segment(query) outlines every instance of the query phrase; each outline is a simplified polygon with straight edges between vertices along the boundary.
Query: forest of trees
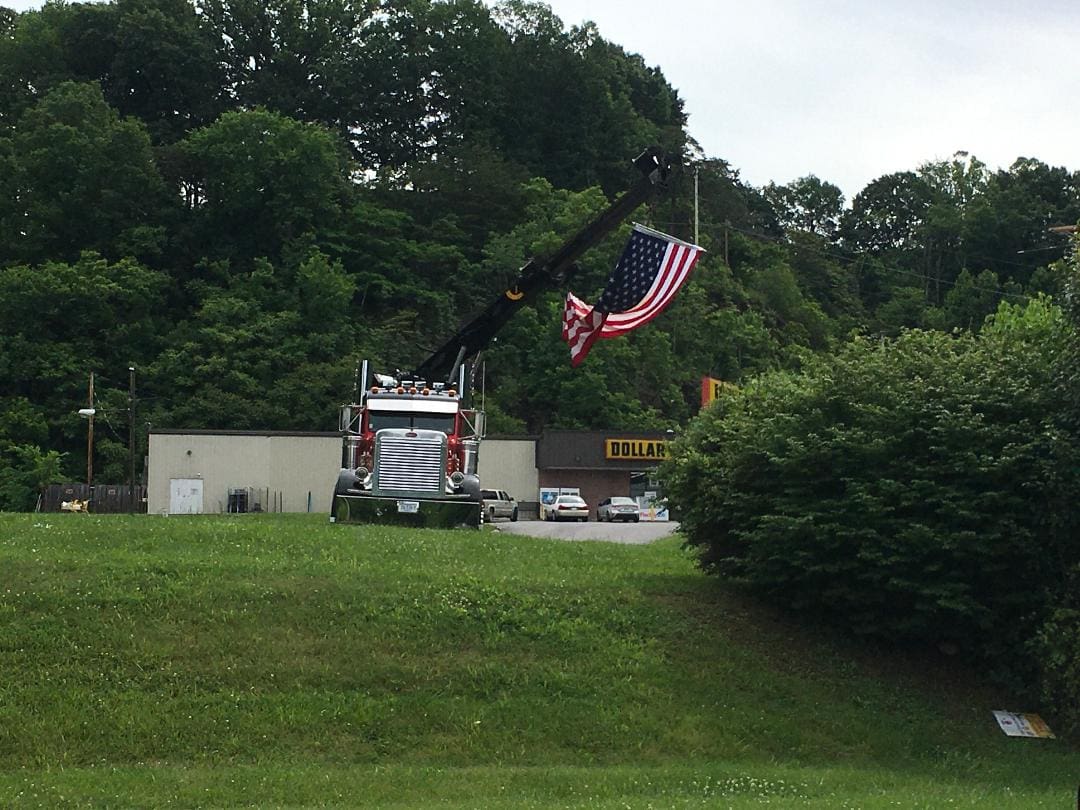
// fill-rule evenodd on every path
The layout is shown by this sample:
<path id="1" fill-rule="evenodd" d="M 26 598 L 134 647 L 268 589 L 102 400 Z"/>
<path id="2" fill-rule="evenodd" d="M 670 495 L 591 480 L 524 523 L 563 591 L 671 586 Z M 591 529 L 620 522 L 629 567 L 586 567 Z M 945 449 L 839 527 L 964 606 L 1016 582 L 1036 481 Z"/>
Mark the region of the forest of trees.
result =
<path id="1" fill-rule="evenodd" d="M 413 365 L 507 284 L 527 258 L 550 250 L 635 179 L 629 160 L 648 144 L 659 144 L 684 164 L 669 191 L 633 218 L 683 238 L 693 238 L 693 178 L 700 180 L 700 241 L 709 251 L 668 313 L 626 339 L 603 342 L 573 374 L 559 333 L 562 290 L 554 290 L 514 319 L 484 355 L 490 429 L 510 434 L 547 428 L 677 429 L 695 414 L 702 374 L 740 383 L 765 370 L 792 369 L 856 336 L 895 336 L 905 327 L 976 331 L 1000 303 L 1059 291 L 1068 238 L 1047 229 L 1080 219 L 1080 174 L 1026 157 L 998 171 L 965 154 L 876 179 L 848 202 L 834 185 L 813 176 L 754 189 L 722 158 L 704 155 L 689 135 L 682 100 L 660 71 L 586 26 L 567 29 L 545 4 L 528 2 L 329 0 L 116 0 L 106 3 L 47 3 L 39 12 L 0 11 L 0 506 L 26 509 L 45 480 L 80 480 L 85 468 L 85 425 L 75 413 L 86 404 L 88 375 L 95 371 L 97 407 L 106 415 L 95 446 L 95 479 L 125 481 L 128 367 L 136 367 L 137 450 L 145 449 L 145 427 L 333 430 L 338 405 L 351 396 L 355 364 L 364 356 L 388 367 Z M 588 300 L 600 290 L 624 240 L 629 223 L 584 259 L 571 287 Z"/>

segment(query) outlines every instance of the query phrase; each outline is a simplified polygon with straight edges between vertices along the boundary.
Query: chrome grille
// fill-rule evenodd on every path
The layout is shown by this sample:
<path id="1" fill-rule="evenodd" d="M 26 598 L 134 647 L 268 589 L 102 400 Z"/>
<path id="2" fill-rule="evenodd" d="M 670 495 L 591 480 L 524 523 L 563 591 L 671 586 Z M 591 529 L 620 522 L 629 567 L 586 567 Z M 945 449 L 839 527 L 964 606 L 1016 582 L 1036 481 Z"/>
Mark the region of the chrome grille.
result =
<path id="1" fill-rule="evenodd" d="M 433 431 L 415 431 L 416 435 L 408 436 L 405 431 L 391 429 L 377 433 L 375 466 L 377 490 L 381 492 L 420 492 L 443 493 L 445 488 L 444 467 L 446 435 Z"/>

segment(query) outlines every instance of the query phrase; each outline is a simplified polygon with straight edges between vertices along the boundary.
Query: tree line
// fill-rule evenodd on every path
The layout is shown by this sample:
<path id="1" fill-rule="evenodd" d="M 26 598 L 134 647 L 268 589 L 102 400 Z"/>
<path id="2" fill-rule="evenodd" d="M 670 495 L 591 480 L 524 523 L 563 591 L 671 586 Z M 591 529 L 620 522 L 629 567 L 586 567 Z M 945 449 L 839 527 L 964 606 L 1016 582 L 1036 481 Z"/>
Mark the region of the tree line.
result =
<path id="1" fill-rule="evenodd" d="M 414 364 L 509 283 L 527 258 L 549 252 L 635 179 L 628 161 L 646 145 L 658 144 L 684 164 L 668 191 L 633 218 L 686 239 L 694 238 L 694 173 L 699 180 L 699 240 L 709 251 L 668 313 L 627 338 L 603 343 L 573 375 L 559 333 L 562 290 L 554 290 L 513 320 L 483 356 L 490 429 L 511 434 L 546 428 L 666 429 L 684 425 L 695 413 L 702 374 L 740 383 L 764 371 L 795 368 L 855 335 L 895 335 L 905 327 L 976 330 L 999 303 L 1057 290 L 1066 240 L 1046 230 L 1080 215 L 1080 181 L 1075 173 L 1026 158 L 995 172 L 966 154 L 873 181 L 848 204 L 835 186 L 812 176 L 755 189 L 721 158 L 705 156 L 690 136 L 682 100 L 660 70 L 602 37 L 592 24 L 568 28 L 543 3 L 451 1 L 116 0 L 108 3 L 50 3 L 31 13 L 0 12 L 0 504 L 24 509 L 45 479 L 79 479 L 85 462 L 85 425 L 74 413 L 85 404 L 87 376 L 95 371 L 98 409 L 115 417 L 94 444 L 98 480 L 126 479 L 127 367 L 137 367 L 138 450 L 145 449 L 145 427 L 334 430 L 338 405 L 350 397 L 358 358 L 401 368 Z M 583 259 L 569 286 L 589 301 L 602 289 L 630 223 Z"/>

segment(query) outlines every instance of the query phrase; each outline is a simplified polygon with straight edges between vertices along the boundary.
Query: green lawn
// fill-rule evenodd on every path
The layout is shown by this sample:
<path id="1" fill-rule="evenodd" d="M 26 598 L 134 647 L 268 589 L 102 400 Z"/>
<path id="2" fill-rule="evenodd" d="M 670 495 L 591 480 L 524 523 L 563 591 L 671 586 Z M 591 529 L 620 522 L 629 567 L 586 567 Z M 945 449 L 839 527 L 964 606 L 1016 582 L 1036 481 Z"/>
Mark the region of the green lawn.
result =
<path id="1" fill-rule="evenodd" d="M 134 517 L 67 515 L 0 515 L 0 806 L 224 806 L 527 807 L 1072 808 L 1080 775 L 1080 757 L 1062 741 L 1005 738 L 996 728 L 991 709 L 1026 710 L 950 666 L 868 651 L 769 614 L 698 573 L 675 539 L 647 546 L 542 541 L 499 534 L 329 525 L 324 516 Z"/>

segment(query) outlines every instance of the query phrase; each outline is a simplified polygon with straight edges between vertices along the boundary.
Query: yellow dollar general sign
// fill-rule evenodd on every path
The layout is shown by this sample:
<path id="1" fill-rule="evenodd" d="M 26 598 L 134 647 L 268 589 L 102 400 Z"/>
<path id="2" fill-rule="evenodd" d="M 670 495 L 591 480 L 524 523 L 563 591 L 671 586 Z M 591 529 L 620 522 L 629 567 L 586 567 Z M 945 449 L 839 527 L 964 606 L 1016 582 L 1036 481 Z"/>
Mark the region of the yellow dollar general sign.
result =
<path id="1" fill-rule="evenodd" d="M 706 376 L 702 378 L 701 385 L 701 407 L 703 408 L 719 397 L 724 392 L 732 392 L 738 390 L 738 387 L 731 383 Z"/>
<path id="2" fill-rule="evenodd" d="M 611 460 L 642 460 L 659 461 L 666 458 L 668 441 L 658 439 L 605 439 L 605 458 Z"/>

